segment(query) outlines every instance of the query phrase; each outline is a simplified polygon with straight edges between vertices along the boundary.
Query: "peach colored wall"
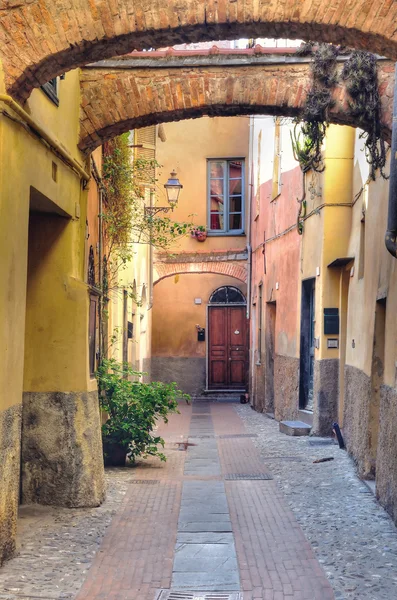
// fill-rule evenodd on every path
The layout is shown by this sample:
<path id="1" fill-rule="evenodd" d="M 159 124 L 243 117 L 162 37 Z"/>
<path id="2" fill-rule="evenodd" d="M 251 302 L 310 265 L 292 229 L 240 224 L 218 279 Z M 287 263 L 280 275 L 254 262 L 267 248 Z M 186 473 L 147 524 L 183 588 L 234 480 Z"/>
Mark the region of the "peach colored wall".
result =
<path id="1" fill-rule="evenodd" d="M 212 274 L 184 274 L 165 278 L 154 286 L 153 321 L 152 356 L 173 357 L 206 357 L 206 343 L 198 342 L 196 325 L 206 328 L 206 315 L 209 298 L 213 291 L 219 287 L 226 285 L 237 287 L 246 295 L 246 285 L 233 278 Z M 195 304 L 195 298 L 201 298 L 202 304 Z"/>
<path id="2" fill-rule="evenodd" d="M 272 185 L 272 180 L 263 183 L 259 188 L 260 202 L 259 214 L 252 226 L 252 246 L 253 250 L 252 281 L 252 300 L 256 303 L 258 292 L 258 285 L 263 282 L 263 304 L 270 301 L 276 301 L 277 305 L 275 352 L 279 354 L 295 357 L 299 356 L 299 345 L 298 341 L 299 327 L 299 284 L 300 274 L 299 270 L 300 248 L 301 239 L 295 228 L 278 238 L 265 244 L 265 255 L 263 255 L 263 243 L 265 234 L 267 240 L 280 234 L 296 223 L 298 205 L 295 199 L 301 192 L 302 178 L 300 168 L 296 167 L 282 174 L 282 192 L 274 201 L 269 201 Z M 264 260 L 266 264 L 266 275 L 264 271 Z M 263 310 L 263 319 L 265 319 L 265 310 Z M 279 290 L 275 289 L 278 282 Z"/>

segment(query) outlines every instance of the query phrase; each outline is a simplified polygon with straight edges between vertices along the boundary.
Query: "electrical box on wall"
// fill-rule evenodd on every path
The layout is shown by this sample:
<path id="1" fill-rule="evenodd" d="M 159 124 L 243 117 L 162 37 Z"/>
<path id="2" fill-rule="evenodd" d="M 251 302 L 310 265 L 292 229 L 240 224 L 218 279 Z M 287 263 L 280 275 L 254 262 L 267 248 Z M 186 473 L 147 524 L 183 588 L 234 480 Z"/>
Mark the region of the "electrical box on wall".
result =
<path id="1" fill-rule="evenodd" d="M 202 328 L 198 330 L 198 336 L 197 338 L 199 342 L 201 342 L 205 341 L 205 330 L 206 329 Z"/>
<path id="2" fill-rule="evenodd" d="M 324 335 L 339 335 L 339 308 L 324 308 Z"/>

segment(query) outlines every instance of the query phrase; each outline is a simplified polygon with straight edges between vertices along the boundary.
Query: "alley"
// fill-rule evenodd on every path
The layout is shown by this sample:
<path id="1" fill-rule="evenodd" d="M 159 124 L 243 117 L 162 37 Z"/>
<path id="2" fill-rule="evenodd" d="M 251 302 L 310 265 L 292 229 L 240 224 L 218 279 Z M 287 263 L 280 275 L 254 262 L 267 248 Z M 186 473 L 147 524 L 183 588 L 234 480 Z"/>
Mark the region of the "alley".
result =
<path id="1" fill-rule="evenodd" d="M 363 483 L 358 480 L 348 455 L 327 440 L 289 438 L 280 434 L 276 423 L 244 406 L 232 403 L 199 403 L 180 406 L 181 415 L 172 415 L 168 424 L 159 428 L 166 441 L 167 464 L 154 459 L 139 462 L 138 468 L 108 469 L 108 499 L 102 508 L 85 511 L 39 507 L 29 519 L 24 506 L 25 523 L 19 555 L 0 569 L 0 596 L 14 599 L 22 597 L 133 600 L 139 598 L 154 600 L 161 589 L 164 599 L 172 589 L 172 598 L 192 597 L 188 592 L 203 596 L 205 592 L 243 593 L 243 599 L 290 600 L 345 598 L 381 600 L 396 597 L 397 534 L 394 526 Z M 314 459 L 332 455 L 335 459 L 327 463 L 313 464 Z M 333 536 L 340 541 L 336 551 Z"/>

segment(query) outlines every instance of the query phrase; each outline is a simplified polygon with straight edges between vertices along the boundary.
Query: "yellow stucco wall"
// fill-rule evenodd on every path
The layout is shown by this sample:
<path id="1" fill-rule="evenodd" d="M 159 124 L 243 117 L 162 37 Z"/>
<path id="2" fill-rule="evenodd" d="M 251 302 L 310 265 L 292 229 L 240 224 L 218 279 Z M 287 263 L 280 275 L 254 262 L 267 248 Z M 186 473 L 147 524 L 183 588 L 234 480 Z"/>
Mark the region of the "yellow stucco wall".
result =
<path id="1" fill-rule="evenodd" d="M 47 256 L 49 267 L 56 269 L 55 275 L 61 273 L 63 278 L 47 276 L 35 289 L 41 286 L 40 300 L 36 296 L 36 316 L 42 314 L 43 323 L 37 323 L 37 317 L 28 323 L 27 354 L 35 354 L 34 364 L 28 365 L 25 374 L 25 384 L 41 390 L 68 389 L 87 389 L 86 378 L 78 374 L 82 369 L 78 369 L 76 377 L 66 373 L 66 368 L 60 369 L 55 382 L 51 365 L 62 364 L 62 355 L 72 337 L 73 327 L 65 327 L 68 315 L 75 324 L 82 318 L 78 311 L 86 312 L 86 291 L 82 284 L 84 264 L 83 256 L 86 206 L 86 193 L 81 191 L 80 176 L 73 171 L 32 132 L 27 130 L 10 107 L 4 107 L 11 118 L 1 115 L 0 120 L 0 152 L 2 167 L 0 171 L 0 204 L 2 217 L 0 221 L 0 276 L 5 284 L 0 289 L 0 347 L 5 348 L 4 361 L 0 374 L 0 409 L 20 403 L 22 399 L 22 382 L 24 366 L 25 316 L 27 277 L 29 209 L 31 194 L 47 203 L 52 203 L 51 209 L 62 214 L 67 225 L 59 241 Z M 77 150 L 79 89 L 77 71 L 67 74 L 59 89 L 60 105 L 57 109 L 41 90 L 35 90 L 25 107 L 26 111 L 73 156 L 84 166 Z M 58 359 L 53 345 L 44 345 L 44 331 L 38 330 L 42 326 L 50 329 L 59 349 Z M 85 349 L 82 338 L 77 346 L 85 364 Z M 42 373 L 39 386 L 32 370 L 33 368 Z M 53 177 L 53 162 L 57 166 L 56 182 Z M 60 320 L 55 327 L 56 312 Z M 33 302 L 30 307 L 30 317 L 34 306 Z M 75 217 L 80 209 L 80 218 Z M 86 339 L 86 326 L 83 330 Z"/>
<path id="2" fill-rule="evenodd" d="M 351 211 L 350 204 L 352 200 L 353 184 L 353 167 L 355 132 L 353 128 L 331 125 L 327 131 L 324 156 L 325 172 L 311 175 L 318 195 L 307 194 L 307 214 L 314 210 L 319 209 L 304 222 L 301 252 L 301 279 L 315 278 L 315 293 L 316 311 L 315 336 L 320 339 L 319 348 L 315 350 L 315 359 L 338 358 L 339 353 L 338 349 L 327 349 L 327 338 L 332 336 L 325 336 L 323 332 L 323 308 L 339 308 L 340 282 L 340 270 L 327 268 L 335 259 L 347 257 L 351 228 Z"/>

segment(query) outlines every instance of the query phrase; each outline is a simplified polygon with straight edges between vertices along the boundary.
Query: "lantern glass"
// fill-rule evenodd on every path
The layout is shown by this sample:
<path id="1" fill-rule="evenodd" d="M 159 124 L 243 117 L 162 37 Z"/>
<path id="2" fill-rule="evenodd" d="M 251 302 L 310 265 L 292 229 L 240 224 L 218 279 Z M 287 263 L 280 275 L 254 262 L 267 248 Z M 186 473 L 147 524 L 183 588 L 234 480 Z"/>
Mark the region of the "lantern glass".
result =
<path id="1" fill-rule="evenodd" d="M 169 178 L 167 182 L 164 186 L 166 190 L 168 202 L 171 206 L 175 206 L 177 204 L 180 192 L 183 187 L 179 180 L 175 171 L 172 171 Z"/>

